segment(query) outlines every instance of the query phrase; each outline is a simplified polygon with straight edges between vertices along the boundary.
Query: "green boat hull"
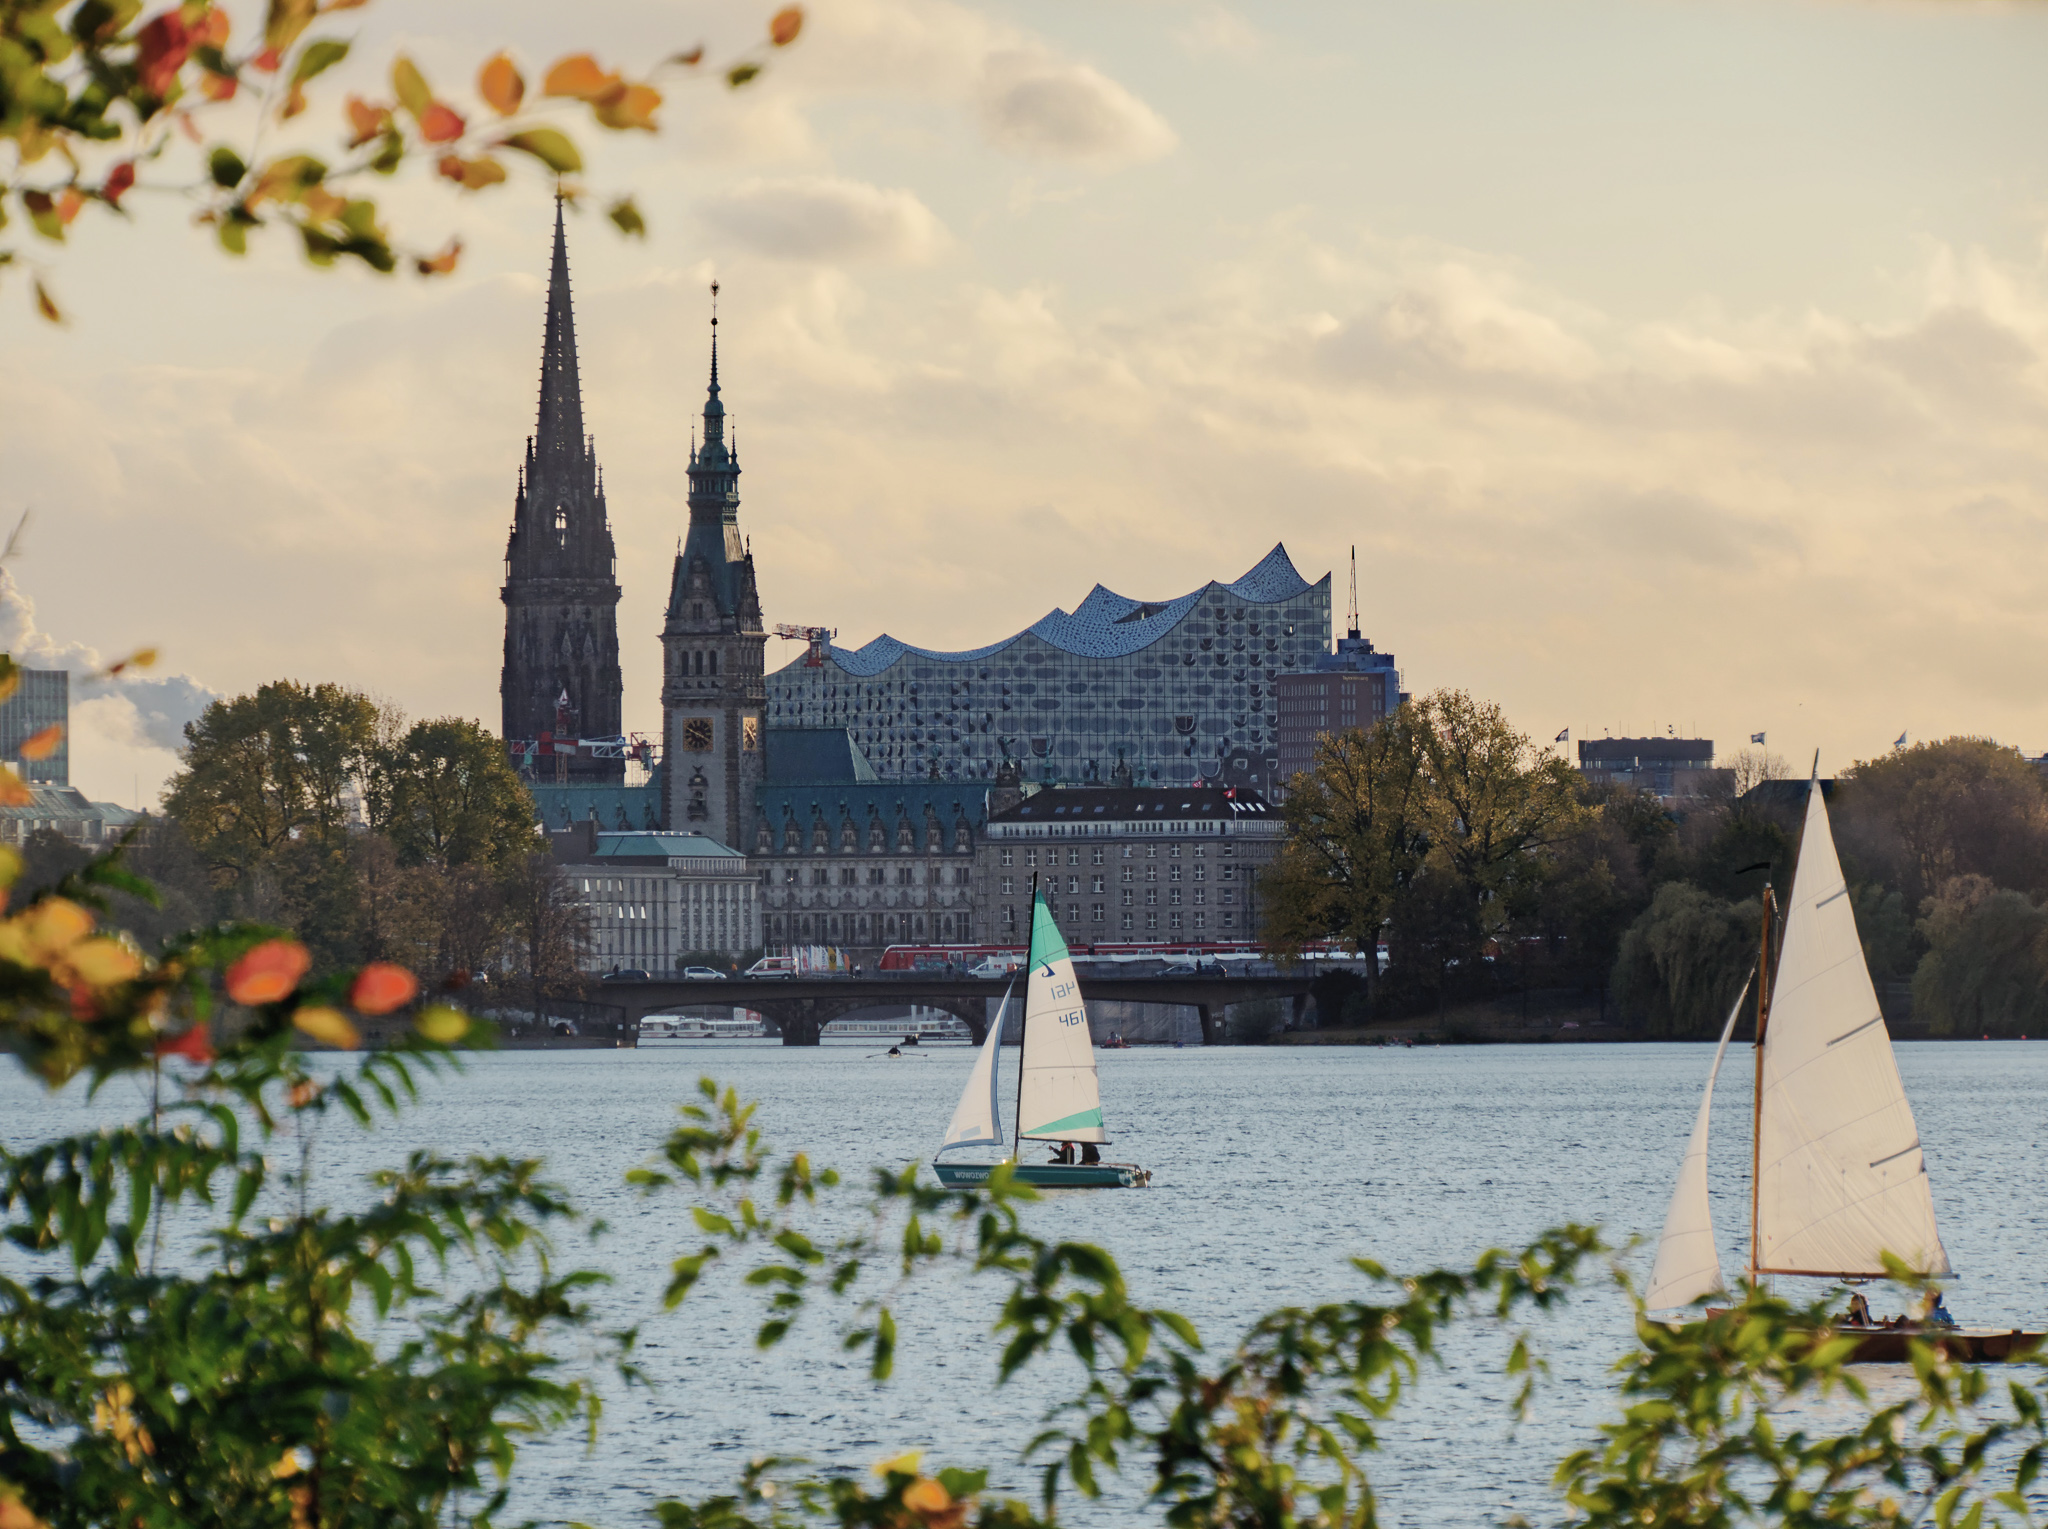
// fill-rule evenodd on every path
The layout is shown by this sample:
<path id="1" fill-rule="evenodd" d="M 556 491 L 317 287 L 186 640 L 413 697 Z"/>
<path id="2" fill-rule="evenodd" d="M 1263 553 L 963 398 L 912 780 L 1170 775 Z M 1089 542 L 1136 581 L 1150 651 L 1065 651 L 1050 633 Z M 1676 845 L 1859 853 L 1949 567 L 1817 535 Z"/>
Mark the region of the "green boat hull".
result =
<path id="1" fill-rule="evenodd" d="M 1016 1168 L 1014 1180 L 1040 1188 L 1148 1187 L 1152 1178 L 1149 1171 L 1135 1165 L 1113 1164 L 1070 1165 L 1049 1163 L 1027 1163 Z M 951 1188 L 974 1187 L 985 1183 L 996 1165 L 983 1163 L 952 1163 L 940 1161 L 933 1164 L 941 1185 Z"/>

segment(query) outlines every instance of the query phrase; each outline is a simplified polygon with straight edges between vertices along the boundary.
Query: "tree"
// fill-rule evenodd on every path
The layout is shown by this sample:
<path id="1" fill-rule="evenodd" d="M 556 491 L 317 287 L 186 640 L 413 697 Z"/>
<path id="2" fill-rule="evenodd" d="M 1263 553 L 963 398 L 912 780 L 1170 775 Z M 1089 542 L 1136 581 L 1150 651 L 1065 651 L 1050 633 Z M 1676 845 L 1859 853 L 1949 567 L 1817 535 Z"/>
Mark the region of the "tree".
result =
<path id="1" fill-rule="evenodd" d="M 1585 815 L 1577 800 L 1577 776 L 1565 762 L 1536 747 L 1528 736 L 1513 729 L 1496 703 L 1474 701 L 1466 692 L 1443 690 L 1417 703 L 1418 733 L 1430 783 L 1432 857 L 1446 869 L 1461 901 L 1468 955 L 1476 956 L 1485 938 L 1504 931 L 1512 917 L 1532 910 L 1551 868 L 1550 852 L 1577 831 Z"/>
<path id="2" fill-rule="evenodd" d="M 1619 944 L 1611 987 L 1624 1014 L 1645 1025 L 1650 1034 L 1673 1039 L 1702 1038 L 1718 1034 L 1748 972 L 1756 960 L 1762 918 L 1760 902 L 1732 904 L 1685 882 L 1671 882 L 1659 888 L 1649 908 L 1631 925 Z"/>
<path id="3" fill-rule="evenodd" d="M 1856 866 L 1856 880 L 1876 880 L 1902 893 L 1908 909 L 1917 909 L 1951 878 L 1981 874 L 2003 888 L 2048 894 L 2048 790 L 2039 771 L 2016 750 L 1983 739 L 1952 738 L 1915 745 L 1851 767 L 1838 781 L 1834 803 L 1845 861 Z"/>
<path id="4" fill-rule="evenodd" d="M 1378 983 L 1376 954 L 1382 929 L 1427 851 L 1429 814 L 1423 752 L 1414 711 L 1406 705 L 1369 731 L 1349 730 L 1319 739 L 1314 767 L 1295 776 L 1281 810 L 1286 836 L 1279 856 L 1259 880 L 1263 938 L 1274 951 L 1296 955 L 1308 944 L 1335 937 L 1363 956 L 1368 1006 Z"/>
<path id="5" fill-rule="evenodd" d="M 383 274 L 405 265 L 427 277 L 454 270 L 461 241 L 403 256 L 365 184 L 425 160 L 439 179 L 470 194 L 507 181 L 509 158 L 534 163 L 574 197 L 583 154 L 554 121 L 563 112 L 588 109 L 592 123 L 609 131 L 657 131 L 661 75 L 701 73 L 703 48 L 674 54 L 637 82 L 601 66 L 589 53 L 567 55 L 545 70 L 534 93 L 511 55 L 501 51 L 478 69 L 474 101 L 453 105 L 403 53 L 391 59 L 389 100 L 347 99 L 338 113 L 339 138 L 308 128 L 313 82 L 350 55 L 350 41 L 318 30 L 321 15 L 360 8 L 370 0 L 270 0 L 260 33 L 239 40 L 226 8 L 199 0 L 148 10 L 142 0 L 0 0 L 0 136 L 15 149 L 0 179 L 0 230 L 8 225 L 10 201 L 50 252 L 65 243 L 78 217 L 92 207 L 120 214 L 124 197 L 148 189 L 185 195 L 228 253 L 243 254 L 252 231 L 279 225 L 292 231 L 316 267 L 347 258 Z M 742 87 L 762 74 L 768 50 L 794 42 L 804 21 L 799 6 L 776 12 L 761 46 L 731 60 L 721 73 L 728 87 Z M 609 218 L 624 234 L 643 234 L 645 221 L 629 196 L 611 203 Z M 54 323 L 61 315 L 39 268 L 31 283 L 39 311 Z M 26 257 L 22 245 L 0 244 L 0 268 Z"/>
<path id="6" fill-rule="evenodd" d="M 1929 948 L 1913 976 L 1915 1012 L 1937 1034 L 2036 1035 L 2048 1030 L 2048 912 L 2021 893 L 1997 888 L 1983 876 L 1953 877 L 1929 903 L 1922 926 Z"/>
<path id="7" fill-rule="evenodd" d="M 384 818 L 371 824 L 387 833 L 407 864 L 504 867 L 533 848 L 536 813 L 531 797 L 507 759 L 503 744 L 474 721 L 453 717 L 415 723 L 397 742 L 377 752 L 375 798 L 386 805 Z"/>
<path id="8" fill-rule="evenodd" d="M 580 982 L 582 962 L 589 945 L 588 911 L 551 853 L 532 853 L 512 867 L 504 882 L 508 922 L 519 983 L 529 997 L 536 1024 L 547 1024 L 547 999 Z"/>

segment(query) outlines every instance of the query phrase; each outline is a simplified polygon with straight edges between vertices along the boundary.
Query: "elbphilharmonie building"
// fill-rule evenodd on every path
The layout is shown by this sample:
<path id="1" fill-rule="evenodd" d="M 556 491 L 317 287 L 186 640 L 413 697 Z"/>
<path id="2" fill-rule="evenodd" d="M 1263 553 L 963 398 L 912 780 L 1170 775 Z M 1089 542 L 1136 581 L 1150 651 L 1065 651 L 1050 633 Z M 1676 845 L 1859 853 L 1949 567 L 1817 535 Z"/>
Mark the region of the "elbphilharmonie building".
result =
<path id="1" fill-rule="evenodd" d="M 882 779 L 993 780 L 1007 758 L 1027 781 L 1146 785 L 1245 776 L 1247 785 L 1269 782 L 1278 751 L 1273 676 L 1312 669 L 1331 651 L 1330 575 L 1310 585 L 1278 544 L 1259 564 L 1231 583 L 1214 582 L 1171 601 L 1140 601 L 1096 586 L 1072 613 L 1056 609 L 1020 633 L 984 647 L 955 653 L 916 648 L 884 634 L 856 650 L 824 644 L 815 665 L 808 655 L 766 678 L 768 729 L 846 728 Z"/>

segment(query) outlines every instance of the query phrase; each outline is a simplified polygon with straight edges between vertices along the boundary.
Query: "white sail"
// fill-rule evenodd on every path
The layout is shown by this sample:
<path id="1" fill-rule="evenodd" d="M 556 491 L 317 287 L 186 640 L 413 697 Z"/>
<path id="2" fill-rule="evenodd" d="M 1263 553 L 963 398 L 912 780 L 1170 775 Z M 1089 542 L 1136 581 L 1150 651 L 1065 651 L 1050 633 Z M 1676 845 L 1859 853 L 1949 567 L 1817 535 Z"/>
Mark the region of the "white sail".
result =
<path id="1" fill-rule="evenodd" d="M 1106 1143 L 1093 1049 L 1079 987 L 1065 943 L 1042 896 L 1034 900 L 1022 1052 L 1019 1111 L 1020 1137 Z"/>
<path id="2" fill-rule="evenodd" d="M 1708 1152 L 1711 1110 L 1717 1076 L 1739 1016 L 1755 979 L 1753 971 L 1732 1007 L 1716 1051 L 1667 1214 L 1645 1298 L 1646 1307 L 1655 1310 L 1686 1306 L 1702 1296 L 1723 1289 L 1708 1193 Z"/>
<path id="3" fill-rule="evenodd" d="M 1010 995 L 1007 989 L 997 1014 L 980 1049 L 939 1151 L 974 1145 L 1007 1145 L 1007 1139 L 1002 1127 L 998 1085 L 998 1060 Z"/>
<path id="4" fill-rule="evenodd" d="M 1759 1272 L 1879 1276 L 1887 1252 L 1924 1275 L 1952 1273 L 1938 1233 L 1919 1137 L 1866 965 L 1821 792 L 1811 785 L 1797 872 L 1764 1038 L 1762 1104 L 1758 1123 L 1757 1244 L 1752 1255 Z"/>

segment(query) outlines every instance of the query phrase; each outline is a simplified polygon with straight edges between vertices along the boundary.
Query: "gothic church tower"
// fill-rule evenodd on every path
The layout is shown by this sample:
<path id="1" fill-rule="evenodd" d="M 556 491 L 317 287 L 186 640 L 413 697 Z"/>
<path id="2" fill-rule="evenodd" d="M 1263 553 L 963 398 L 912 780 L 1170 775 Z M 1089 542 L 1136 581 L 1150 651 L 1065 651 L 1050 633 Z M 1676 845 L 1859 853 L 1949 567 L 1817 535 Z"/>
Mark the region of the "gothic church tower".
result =
<path id="1" fill-rule="evenodd" d="M 765 642 L 753 560 L 737 528 L 739 464 L 727 442 L 718 375 L 716 320 L 714 307 L 710 379 L 701 443 L 692 452 L 689 468 L 689 530 L 675 562 L 664 630 L 664 823 L 669 829 L 702 831 L 725 845 L 741 849 L 752 824 L 756 793 L 763 779 L 762 729 L 765 704 Z"/>
<path id="2" fill-rule="evenodd" d="M 622 732 L 622 687 L 616 619 L 620 590 L 600 471 L 583 420 L 562 211 L 558 198 L 536 430 L 528 442 L 506 557 L 506 624 L 501 686 L 503 737 L 510 743 L 535 740 L 544 732 L 572 738 L 614 738 Z M 556 758 L 567 758 L 569 780 L 586 785 L 623 781 L 624 759 L 594 759 L 579 755 L 535 757 L 537 777 L 552 780 Z"/>

